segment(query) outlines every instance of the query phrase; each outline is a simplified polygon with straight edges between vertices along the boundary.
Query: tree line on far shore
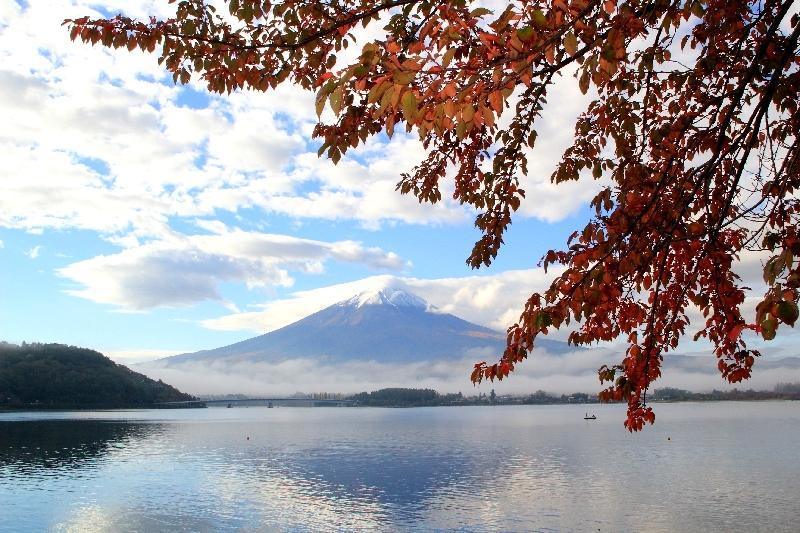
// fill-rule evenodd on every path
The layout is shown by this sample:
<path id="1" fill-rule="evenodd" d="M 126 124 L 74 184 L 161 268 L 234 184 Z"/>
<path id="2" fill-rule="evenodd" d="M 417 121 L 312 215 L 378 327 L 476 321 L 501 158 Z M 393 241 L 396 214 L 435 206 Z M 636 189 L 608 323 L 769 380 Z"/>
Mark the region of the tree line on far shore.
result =
<path id="1" fill-rule="evenodd" d="M 481 393 L 471 396 L 465 396 L 461 393 L 442 394 L 432 389 L 398 388 L 386 388 L 367 393 L 363 391 L 348 398 L 355 401 L 356 405 L 376 407 L 403 407 L 493 405 L 545 405 L 599 403 L 598 396 L 580 392 L 558 395 L 539 390 L 531 394 L 523 395 L 497 395 L 493 389 L 489 394 Z M 686 401 L 737 401 L 760 400 L 800 400 L 800 383 L 784 383 L 776 385 L 772 391 L 740 390 L 735 388 L 728 391 L 694 392 L 676 388 L 665 388 L 655 389 L 649 397 L 650 401 L 661 402 Z"/>

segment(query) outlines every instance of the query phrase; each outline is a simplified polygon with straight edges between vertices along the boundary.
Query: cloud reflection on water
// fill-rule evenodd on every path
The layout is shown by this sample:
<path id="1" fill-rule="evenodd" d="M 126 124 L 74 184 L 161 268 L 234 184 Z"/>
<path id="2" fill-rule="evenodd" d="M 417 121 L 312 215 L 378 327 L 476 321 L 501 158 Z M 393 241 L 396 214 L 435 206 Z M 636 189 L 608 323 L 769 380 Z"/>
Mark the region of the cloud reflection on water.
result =
<path id="1" fill-rule="evenodd" d="M 593 406 L 599 420 L 586 423 L 582 418 L 585 406 L 549 406 L 430 408 L 406 410 L 329 408 L 247 408 L 163 411 L 102 412 L 79 415 L 103 418 L 95 421 L 2 422 L 3 428 L 30 424 L 26 429 L 0 432 L 0 441 L 16 433 L 17 446 L 52 442 L 39 450 L 65 449 L 79 458 L 68 467 L 45 468 L 37 458 L 5 463 L 0 482 L 0 529 L 87 531 L 130 530 L 153 531 L 207 531 L 291 529 L 301 531 L 371 529 L 381 530 L 456 529 L 471 531 L 499 530 L 658 531 L 723 529 L 732 531 L 765 528 L 778 531 L 800 513 L 796 498 L 795 444 L 800 437 L 800 415 L 792 402 L 724 403 L 710 404 L 659 404 L 657 425 L 638 435 L 629 435 L 621 426 L 624 405 Z M 37 424 L 50 436 L 69 435 L 68 424 L 105 431 L 98 440 L 89 432 L 68 441 L 59 449 L 57 438 L 31 436 Z"/>

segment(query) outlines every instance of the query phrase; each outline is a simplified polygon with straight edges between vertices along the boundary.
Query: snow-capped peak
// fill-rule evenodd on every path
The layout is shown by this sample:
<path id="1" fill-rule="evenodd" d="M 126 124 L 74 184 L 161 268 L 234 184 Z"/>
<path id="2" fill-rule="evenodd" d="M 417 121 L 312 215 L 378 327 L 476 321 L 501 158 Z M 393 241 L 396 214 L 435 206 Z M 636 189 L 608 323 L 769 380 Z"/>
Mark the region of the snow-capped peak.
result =
<path id="1" fill-rule="evenodd" d="M 339 305 L 352 306 L 359 308 L 368 305 L 387 305 L 395 307 L 412 307 L 424 309 L 428 308 L 427 302 L 421 298 L 411 293 L 401 289 L 385 288 L 377 290 L 366 291 L 343 302 Z"/>

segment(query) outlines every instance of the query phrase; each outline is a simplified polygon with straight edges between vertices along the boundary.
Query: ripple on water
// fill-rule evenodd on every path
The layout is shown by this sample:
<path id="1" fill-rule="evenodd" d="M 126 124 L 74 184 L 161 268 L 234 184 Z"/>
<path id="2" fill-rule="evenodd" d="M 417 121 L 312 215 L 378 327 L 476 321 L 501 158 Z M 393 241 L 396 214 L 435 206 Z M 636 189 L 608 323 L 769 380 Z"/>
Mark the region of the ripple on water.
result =
<path id="1" fill-rule="evenodd" d="M 471 531 L 603 531 L 792 530 L 800 510 L 796 496 L 800 485 L 795 449 L 800 433 L 800 403 L 659 405 L 659 424 L 635 436 L 622 430 L 620 406 L 599 406 L 597 423 L 585 424 L 582 406 L 411 409 L 213 409 L 172 412 L 81 413 L 52 416 L 0 416 L 0 530 L 67 530 L 218 531 L 280 528 L 304 531 L 365 529 L 388 530 L 441 529 Z"/>

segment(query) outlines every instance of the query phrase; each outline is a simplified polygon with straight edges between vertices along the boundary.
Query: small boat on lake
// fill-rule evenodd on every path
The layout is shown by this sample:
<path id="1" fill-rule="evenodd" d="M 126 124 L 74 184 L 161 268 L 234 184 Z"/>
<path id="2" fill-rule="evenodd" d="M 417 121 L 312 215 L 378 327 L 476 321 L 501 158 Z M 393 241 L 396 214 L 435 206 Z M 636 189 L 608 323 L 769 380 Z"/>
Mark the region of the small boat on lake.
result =
<path id="1" fill-rule="evenodd" d="M 585 412 L 584 420 L 596 420 L 596 415 L 592 414 L 590 417 L 587 412 L 586 414 Z"/>

